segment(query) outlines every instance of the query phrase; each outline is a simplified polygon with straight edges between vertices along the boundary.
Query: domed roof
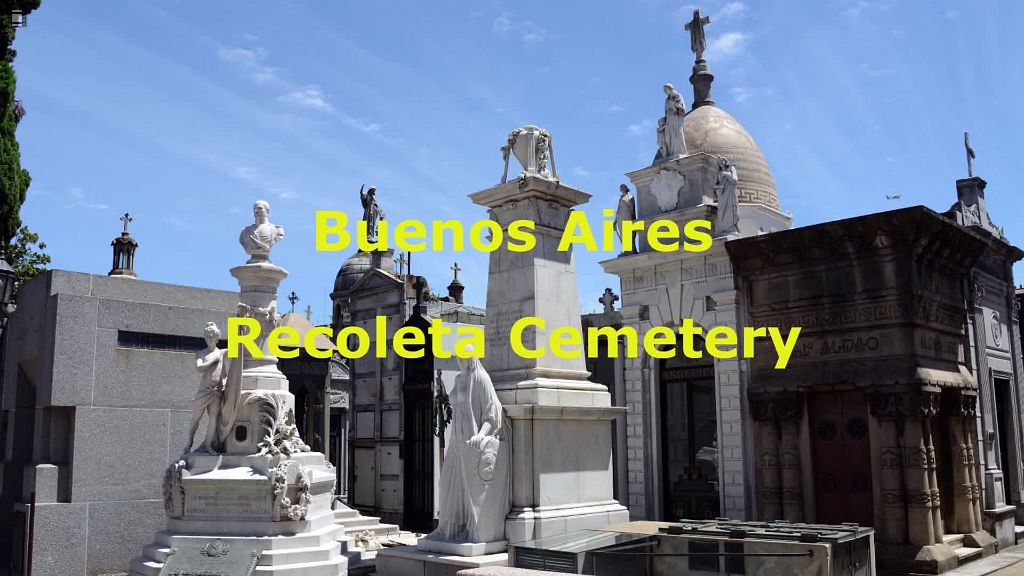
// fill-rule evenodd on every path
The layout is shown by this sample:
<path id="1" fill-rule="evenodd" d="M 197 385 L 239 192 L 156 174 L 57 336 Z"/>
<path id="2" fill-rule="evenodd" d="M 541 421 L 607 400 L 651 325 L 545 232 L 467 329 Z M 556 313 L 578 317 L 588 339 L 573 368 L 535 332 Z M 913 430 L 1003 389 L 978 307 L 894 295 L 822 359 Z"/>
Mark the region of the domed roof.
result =
<path id="1" fill-rule="evenodd" d="M 683 126 L 687 151 L 691 153 L 702 152 L 727 158 L 736 167 L 738 179 L 737 192 L 740 202 L 762 204 L 778 210 L 780 206 L 773 178 L 763 153 L 752 137 L 740 123 L 725 111 L 711 104 L 705 104 L 690 111 L 684 118 Z"/>
<path id="2" fill-rule="evenodd" d="M 334 285 L 334 291 L 336 292 L 348 290 L 368 271 L 372 268 L 372 259 L 369 253 L 360 251 L 346 259 L 338 271 Z"/>

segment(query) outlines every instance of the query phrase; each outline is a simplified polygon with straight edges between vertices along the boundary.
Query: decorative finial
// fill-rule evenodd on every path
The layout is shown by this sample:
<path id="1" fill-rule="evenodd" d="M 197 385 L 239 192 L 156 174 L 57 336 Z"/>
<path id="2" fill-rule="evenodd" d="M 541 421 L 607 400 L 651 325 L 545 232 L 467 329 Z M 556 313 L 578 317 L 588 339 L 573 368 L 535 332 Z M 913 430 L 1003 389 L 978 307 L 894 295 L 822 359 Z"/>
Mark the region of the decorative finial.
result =
<path id="1" fill-rule="evenodd" d="M 293 289 L 287 298 L 291 304 L 291 308 L 290 312 L 294 314 L 294 309 L 295 305 L 300 299 Z"/>
<path id="2" fill-rule="evenodd" d="M 969 132 L 965 130 L 964 135 L 964 142 L 965 150 L 967 158 L 968 172 L 968 178 L 973 177 L 973 160 L 975 159 L 976 155 L 974 150 L 970 143 Z"/>
<path id="3" fill-rule="evenodd" d="M 614 293 L 611 288 L 606 288 L 602 296 L 598 300 L 599 303 L 603 304 L 605 314 L 610 314 L 614 312 L 614 303 L 620 299 L 619 296 Z"/>
<path id="4" fill-rule="evenodd" d="M 553 143 L 551 135 L 548 131 L 533 125 L 526 125 L 512 131 L 508 136 L 506 145 L 501 148 L 505 167 L 501 183 L 507 182 L 509 157 L 514 156 L 524 168 L 519 177 L 537 176 L 551 180 L 558 180 L 557 172 L 555 166 Z M 550 170 L 547 168 L 550 160 Z"/>
<path id="5" fill-rule="evenodd" d="M 120 219 L 123 224 L 123 234 L 128 236 L 128 224 L 134 220 L 131 218 L 130 214 L 126 212 Z"/>
<path id="6" fill-rule="evenodd" d="M 692 110 L 705 105 L 714 105 L 711 94 L 711 85 L 714 79 L 703 56 L 707 45 L 704 27 L 712 22 L 709 16 L 701 16 L 699 9 L 693 11 L 693 18 L 683 28 L 690 33 L 691 49 L 695 55 L 695 60 L 689 80 L 693 87 L 694 95 Z"/>

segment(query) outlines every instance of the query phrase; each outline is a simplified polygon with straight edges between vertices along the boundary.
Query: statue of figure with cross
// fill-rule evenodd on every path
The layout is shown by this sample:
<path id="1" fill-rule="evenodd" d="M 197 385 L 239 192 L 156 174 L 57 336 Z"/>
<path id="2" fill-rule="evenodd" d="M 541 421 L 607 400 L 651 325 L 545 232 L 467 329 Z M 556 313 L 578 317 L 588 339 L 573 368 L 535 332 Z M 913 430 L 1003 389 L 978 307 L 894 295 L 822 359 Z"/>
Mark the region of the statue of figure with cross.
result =
<path id="1" fill-rule="evenodd" d="M 699 8 L 693 11 L 693 17 L 691 21 L 685 24 L 684 29 L 690 33 L 691 43 L 691 50 L 695 53 L 697 62 L 702 61 L 704 52 L 706 49 L 706 39 L 704 30 L 704 26 L 711 23 L 711 18 L 707 16 L 701 17 Z"/>

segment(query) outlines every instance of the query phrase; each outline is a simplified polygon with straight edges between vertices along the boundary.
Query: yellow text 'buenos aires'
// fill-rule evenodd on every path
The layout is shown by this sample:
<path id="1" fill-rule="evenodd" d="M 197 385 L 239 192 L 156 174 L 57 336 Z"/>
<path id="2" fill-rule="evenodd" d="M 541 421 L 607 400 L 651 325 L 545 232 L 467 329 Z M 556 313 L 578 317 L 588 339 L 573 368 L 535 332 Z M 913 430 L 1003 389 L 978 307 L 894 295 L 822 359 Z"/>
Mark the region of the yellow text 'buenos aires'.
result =
<path id="1" fill-rule="evenodd" d="M 598 357 L 602 338 L 608 342 L 607 357 L 616 358 L 621 348 L 625 357 L 639 358 L 641 345 L 646 354 L 654 358 L 671 358 L 680 353 L 689 359 L 700 359 L 706 354 L 719 359 L 754 356 L 755 343 L 759 338 L 770 343 L 776 354 L 775 369 L 786 369 L 802 329 L 794 326 L 785 333 L 778 327 L 744 327 L 740 333 L 728 326 L 716 326 L 705 330 L 689 318 L 684 318 L 678 328 L 658 326 L 649 329 L 642 336 L 632 327 L 590 327 L 584 332 L 573 326 L 561 326 L 548 331 L 545 319 L 526 315 L 511 326 L 508 339 L 512 351 L 523 358 L 539 358 L 547 354 L 562 358 L 586 357 Z M 338 353 L 345 358 L 364 357 L 372 351 L 378 359 L 388 356 L 387 316 L 377 316 L 374 323 L 374 336 L 360 326 L 346 326 L 335 334 L 328 326 L 316 327 L 302 335 L 292 326 L 279 326 L 263 336 L 260 323 L 253 318 L 231 317 L 227 321 L 228 356 L 236 359 L 242 346 L 251 357 L 264 357 L 263 344 L 269 354 L 281 358 L 297 358 L 301 349 L 314 358 L 330 358 L 334 351 L 316 348 L 316 339 L 321 335 L 334 342 Z M 428 347 L 435 358 L 485 357 L 485 337 L 483 327 L 474 325 L 445 326 L 440 319 L 433 319 L 427 331 L 409 325 L 396 330 L 390 341 L 395 354 L 404 358 L 422 358 Z M 442 347 L 443 337 L 452 335 L 456 338 L 451 351 Z M 546 341 L 540 343 L 538 336 L 545 333 Z"/>

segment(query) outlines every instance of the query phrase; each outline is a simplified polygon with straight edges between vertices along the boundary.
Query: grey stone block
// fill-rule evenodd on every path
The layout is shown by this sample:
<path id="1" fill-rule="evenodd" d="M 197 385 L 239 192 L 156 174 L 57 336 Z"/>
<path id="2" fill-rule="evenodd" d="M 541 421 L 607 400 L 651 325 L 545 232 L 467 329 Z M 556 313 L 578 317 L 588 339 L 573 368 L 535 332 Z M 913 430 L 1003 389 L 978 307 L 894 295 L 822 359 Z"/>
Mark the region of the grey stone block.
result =
<path id="1" fill-rule="evenodd" d="M 35 516 L 33 554 L 33 576 L 85 576 L 87 559 L 88 505 L 79 503 L 56 503 L 54 504 L 37 504 Z"/>
<path id="2" fill-rule="evenodd" d="M 57 294 L 59 293 L 83 296 L 90 296 L 92 289 L 92 279 L 95 277 L 91 274 L 61 270 L 47 271 L 45 280 L 49 289 L 49 294 Z"/>
<path id="3" fill-rule="evenodd" d="M 173 410 L 169 411 L 169 420 L 170 424 L 169 433 L 170 440 L 168 445 L 167 464 L 177 461 L 180 457 L 184 449 L 187 438 L 188 430 L 192 415 L 191 409 L 187 410 Z M 198 440 L 197 445 L 201 443 L 206 433 L 207 421 L 205 417 L 200 424 L 195 436 Z"/>
<path id="4" fill-rule="evenodd" d="M 97 329 L 96 383 L 94 387 L 93 404 L 100 406 L 152 408 L 191 409 L 191 401 L 198 386 L 198 378 L 194 367 L 195 357 L 192 352 L 164 351 L 116 347 L 117 335 L 116 330 Z"/>
<path id="5" fill-rule="evenodd" d="M 238 292 L 217 290 L 121 278 L 112 278 L 104 276 L 93 276 L 91 295 L 98 298 L 127 301 L 165 304 L 170 306 L 220 310 L 227 312 L 234 310 L 238 302 Z"/>
<path id="6" fill-rule="evenodd" d="M 96 349 L 96 317 L 97 311 L 96 300 L 59 293 L 56 297 L 56 309 L 52 388 L 48 404 L 60 406 L 89 405 L 92 396 L 93 356 Z"/>
<path id="7" fill-rule="evenodd" d="M 89 505 L 88 517 L 87 574 L 108 574 L 114 572 L 128 572 L 132 558 L 139 555 L 144 546 L 151 543 L 154 534 L 164 529 L 167 523 L 162 500 L 143 500 L 141 501 L 93 503 Z"/>
<path id="8" fill-rule="evenodd" d="M 37 503 L 55 503 L 58 499 L 58 485 L 59 471 L 57 466 L 50 464 L 38 464 L 34 466 L 29 466 L 24 469 L 24 483 L 23 494 L 28 495 L 35 491 Z"/>
<path id="9" fill-rule="evenodd" d="M 234 308 L 229 311 L 219 308 L 211 309 L 187 306 L 174 306 L 161 303 L 144 303 L 103 299 L 99 301 L 99 311 L 98 318 L 100 327 L 141 332 L 201 337 L 206 322 L 213 321 L 224 330 L 228 313 L 233 312 Z"/>
<path id="10" fill-rule="evenodd" d="M 73 464 L 74 478 L 71 500 L 79 502 L 122 501 L 161 498 L 163 474 L 167 464 L 169 410 L 102 408 L 78 408 L 76 415 L 75 447 Z"/>

